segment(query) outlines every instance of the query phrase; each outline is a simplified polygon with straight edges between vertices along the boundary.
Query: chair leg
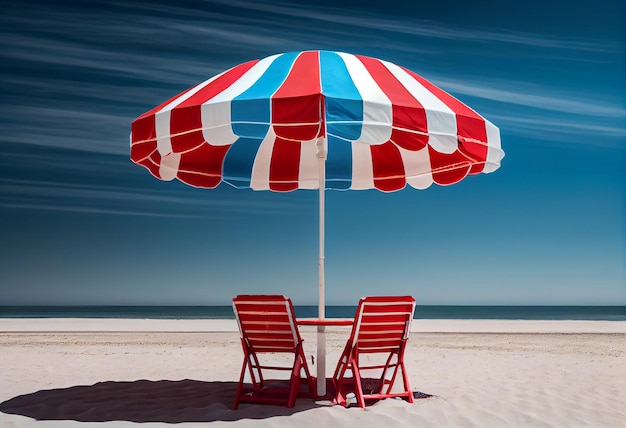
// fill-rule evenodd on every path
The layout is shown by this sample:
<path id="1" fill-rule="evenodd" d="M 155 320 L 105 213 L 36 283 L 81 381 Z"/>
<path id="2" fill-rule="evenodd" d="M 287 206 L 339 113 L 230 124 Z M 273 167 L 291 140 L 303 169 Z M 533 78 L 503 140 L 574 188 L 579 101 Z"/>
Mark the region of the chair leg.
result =
<path id="1" fill-rule="evenodd" d="M 365 404 L 363 393 L 361 380 L 361 376 L 358 363 L 358 356 L 351 358 L 350 365 L 353 373 L 355 382 L 355 393 L 359 407 L 364 408 L 366 407 Z"/>
<path id="2" fill-rule="evenodd" d="M 407 393 L 407 400 L 410 404 L 414 402 L 413 395 L 409 382 L 404 363 L 404 354 L 406 342 L 404 342 L 399 351 L 397 356 L 398 360 L 398 364 L 400 367 L 401 373 L 403 378 L 403 382 L 404 388 Z"/>
<path id="3" fill-rule="evenodd" d="M 338 405 L 346 405 L 346 399 L 343 395 L 341 391 L 341 382 L 344 378 L 348 365 L 350 355 L 344 349 L 344 353 L 341 356 L 338 363 L 333 376 L 333 383 L 335 390 L 335 403 Z"/>
<path id="4" fill-rule="evenodd" d="M 299 390 L 300 384 L 300 370 L 302 366 L 302 363 L 299 355 L 296 354 L 290 380 L 290 387 L 287 405 L 288 408 L 294 407 Z"/>
<path id="5" fill-rule="evenodd" d="M 262 389 L 264 385 L 264 380 L 262 371 L 261 366 L 256 353 L 249 353 L 251 359 L 249 365 L 251 380 L 253 387 L 253 391 L 258 391 Z"/>
<path id="6" fill-rule="evenodd" d="M 300 380 L 302 380 L 301 375 L 300 377 L 300 372 L 304 369 L 307 385 L 308 390 L 309 394 L 313 394 L 317 392 L 314 386 L 314 382 L 308 367 L 306 363 L 306 357 L 302 348 L 301 347 L 298 353 L 300 357 L 301 363 L 302 361 L 301 367 L 298 373 Z"/>
<path id="7" fill-rule="evenodd" d="M 405 368 L 404 363 L 405 362 L 400 363 L 401 367 L 401 371 L 403 379 L 403 382 L 405 390 L 408 394 L 408 400 L 409 404 L 414 402 L 413 394 L 410 387 L 409 382 Z"/>
<path id="8" fill-rule="evenodd" d="M 398 367 L 397 363 L 392 365 L 391 361 L 394 355 L 392 352 L 388 357 L 386 361 L 381 375 L 380 384 L 380 393 L 386 394 L 390 393 L 396 378 Z M 394 369 L 390 379 L 388 380 L 386 379 L 388 371 L 390 370 L 390 367 L 394 367 Z M 385 391 L 383 392 L 385 385 L 387 385 Z"/>
<path id="9" fill-rule="evenodd" d="M 248 364 L 248 359 L 247 355 L 245 355 L 239 380 L 239 382 L 235 399 L 233 407 L 234 410 L 237 410 L 241 397 L 243 389 L 243 386 L 245 374 Z"/>

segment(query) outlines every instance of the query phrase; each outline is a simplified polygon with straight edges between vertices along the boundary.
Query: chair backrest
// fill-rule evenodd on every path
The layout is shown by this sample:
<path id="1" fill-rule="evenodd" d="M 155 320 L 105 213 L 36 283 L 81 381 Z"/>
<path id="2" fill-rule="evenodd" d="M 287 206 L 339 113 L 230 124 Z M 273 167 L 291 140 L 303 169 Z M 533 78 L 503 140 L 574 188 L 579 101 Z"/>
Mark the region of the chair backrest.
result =
<path id="1" fill-rule="evenodd" d="M 360 299 L 356 314 L 350 339 L 353 347 L 358 347 L 359 352 L 364 353 L 391 352 L 398 349 L 408 338 L 415 307 L 415 299 L 411 296 L 371 296 Z"/>
<path id="2" fill-rule="evenodd" d="M 302 341 L 297 327 L 292 303 L 290 299 L 282 295 L 239 295 L 233 299 L 233 308 L 238 323 L 241 336 L 253 352 L 293 352 L 296 347 Z"/>

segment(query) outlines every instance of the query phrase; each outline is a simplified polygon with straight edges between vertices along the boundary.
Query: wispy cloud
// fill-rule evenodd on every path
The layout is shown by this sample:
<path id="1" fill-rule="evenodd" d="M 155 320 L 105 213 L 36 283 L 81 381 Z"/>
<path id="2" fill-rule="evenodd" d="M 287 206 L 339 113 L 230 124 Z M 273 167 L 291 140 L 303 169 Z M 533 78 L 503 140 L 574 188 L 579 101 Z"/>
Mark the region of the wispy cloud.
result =
<path id="1" fill-rule="evenodd" d="M 504 132 L 531 137 L 553 142 L 619 148 L 623 148 L 623 142 L 626 137 L 626 127 L 593 124 L 580 122 L 573 120 L 561 120 L 548 117 L 492 114 L 488 117 L 499 125 Z"/>
<path id="2" fill-rule="evenodd" d="M 579 92 L 566 91 L 530 83 L 512 80 L 504 82 L 499 80 L 484 80 L 474 83 L 459 79 L 435 78 L 433 82 L 462 99 L 472 97 L 483 101 L 479 113 L 500 127 L 502 133 L 536 138 L 559 144 L 561 143 L 620 148 L 626 135 L 626 109 L 617 102 L 611 103 L 608 97 L 601 99 Z"/>
<path id="3" fill-rule="evenodd" d="M 368 15 L 353 9 L 329 8 L 309 8 L 277 2 L 255 2 L 243 0 L 207 0 L 206 3 L 213 3 L 226 4 L 243 9 L 259 11 L 291 17 L 295 17 L 358 27 L 366 29 L 406 34 L 423 37 L 461 41 L 484 42 L 499 42 L 509 44 L 547 48 L 603 52 L 619 52 L 621 46 L 603 41 L 582 39 L 578 40 L 566 39 L 538 33 L 513 32 L 504 28 L 494 28 L 489 31 L 455 27 L 425 20 L 407 19 L 398 16 L 388 17 L 377 15 Z"/>
<path id="4" fill-rule="evenodd" d="M 3 196 L 0 206 L 11 208 L 24 208 L 42 210 L 67 211 L 100 214 L 109 214 L 156 217 L 209 218 L 213 219 L 223 217 L 226 209 L 231 214 L 239 211 L 247 213 L 256 212 L 260 214 L 286 214 L 296 212 L 302 209 L 297 200 L 280 202 L 274 201 L 270 203 L 244 197 L 240 198 L 227 198 L 219 196 L 216 191 L 206 197 L 199 197 L 198 192 L 187 192 L 147 189 L 134 186 L 126 186 L 99 184 L 82 184 L 51 181 L 20 179 L 0 179 L 0 192 Z"/>
<path id="5" fill-rule="evenodd" d="M 432 81 L 449 91 L 474 97 L 497 101 L 503 103 L 518 105 L 544 110 L 590 116 L 620 118 L 626 118 L 626 110 L 623 106 L 604 103 L 600 100 L 581 97 L 581 93 L 576 93 L 577 98 L 570 92 L 556 91 L 550 88 L 512 80 L 505 82 L 495 80 L 489 81 L 483 81 L 480 85 L 469 83 L 465 80 L 455 79 L 441 79 L 437 78 Z M 517 88 L 514 91 L 508 88 Z"/>
<path id="6" fill-rule="evenodd" d="M 71 106 L 88 103 L 104 103 L 108 106 L 115 107 L 115 111 L 128 104 L 132 104 L 128 107 L 128 111 L 147 98 L 147 92 L 154 98 L 162 100 L 172 96 L 172 90 L 161 86 L 150 87 L 148 92 L 146 85 L 123 85 L 118 82 L 97 83 L 90 81 L 77 81 L 68 76 L 49 76 L 45 79 L 35 79 L 17 75 L 12 75 L 4 78 L 2 83 L 13 89 L 15 99 L 10 100 L 13 104 L 26 94 L 31 94 L 30 99 L 40 96 L 56 96 L 66 99 L 64 103 L 57 101 L 53 104 L 64 104 Z"/>
<path id="7" fill-rule="evenodd" d="M 162 84 L 185 84 L 199 75 L 209 72 L 214 74 L 218 72 L 217 68 L 213 70 L 208 66 L 195 59 L 178 58 L 172 61 L 165 61 L 158 55 L 151 54 L 113 51 L 77 42 L 50 40 L 40 37 L 16 35 L 9 35 L 4 39 L 8 47 L 3 50 L 2 56 L 7 60 L 19 60 L 30 61 L 49 66 L 54 65 L 68 67 L 76 73 L 84 73 L 88 71 L 106 75 L 116 74 L 128 78 L 133 78 L 145 81 L 156 81 Z"/>
<path id="8" fill-rule="evenodd" d="M 14 106 L 4 105 L 0 106 L 0 113 L 8 122 L 3 127 L 3 132 L 0 136 L 0 142 L 44 145 L 42 146 L 69 148 L 93 152 L 120 154 L 128 152 L 130 127 L 129 126 L 129 117 L 115 114 L 114 110 L 100 109 L 100 111 L 90 111 L 82 109 L 80 103 L 72 109 L 55 106 L 37 107 L 21 105 Z M 91 104 L 85 108 L 92 108 Z"/>
<path id="9" fill-rule="evenodd" d="M 173 218 L 200 218 L 200 215 L 189 215 L 168 213 L 140 211 L 133 211 L 126 209 L 117 210 L 108 208 L 96 208 L 89 206 L 83 206 L 67 204 L 61 205 L 56 204 L 34 203 L 29 204 L 25 203 L 14 203 L 1 201 L 0 206 L 6 208 L 49 211 L 71 212 L 78 213 L 95 214 L 116 215 L 129 216 L 150 217 Z"/>

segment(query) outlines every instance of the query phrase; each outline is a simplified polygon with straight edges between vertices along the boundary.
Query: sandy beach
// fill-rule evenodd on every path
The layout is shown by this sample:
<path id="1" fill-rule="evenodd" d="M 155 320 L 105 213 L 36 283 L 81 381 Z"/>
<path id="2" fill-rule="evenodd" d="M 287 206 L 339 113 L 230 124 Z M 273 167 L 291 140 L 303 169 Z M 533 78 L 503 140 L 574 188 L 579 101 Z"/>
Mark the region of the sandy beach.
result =
<path id="1" fill-rule="evenodd" d="M 0 319 L 0 427 L 135 426 L 140 421 L 159 428 L 176 422 L 188 426 L 320 427 L 359 426 L 363 427 L 432 426 L 626 427 L 626 321 L 501 321 L 415 320 L 406 356 L 412 389 L 430 395 L 411 404 L 398 400 L 383 400 L 366 409 L 334 407 L 328 402 L 299 399 L 295 408 L 242 404 L 237 412 L 231 409 L 242 360 L 239 338 L 234 320 L 110 320 L 76 319 Z M 331 327 L 327 335 L 327 374 L 331 374 L 350 330 L 345 327 Z M 301 327 L 307 356 L 316 354 L 315 327 Z"/>

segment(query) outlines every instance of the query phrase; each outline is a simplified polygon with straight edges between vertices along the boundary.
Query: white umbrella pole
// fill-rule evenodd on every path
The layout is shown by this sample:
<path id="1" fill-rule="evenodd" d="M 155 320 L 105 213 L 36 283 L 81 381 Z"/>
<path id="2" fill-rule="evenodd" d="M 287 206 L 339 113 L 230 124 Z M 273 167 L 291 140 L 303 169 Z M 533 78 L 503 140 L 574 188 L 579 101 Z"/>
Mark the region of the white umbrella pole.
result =
<path id="1" fill-rule="evenodd" d="M 326 150 L 324 146 L 324 139 L 320 138 L 317 143 L 318 147 L 317 153 L 319 174 L 319 288 L 318 311 L 318 318 L 321 320 L 325 318 L 324 270 L 324 223 L 325 213 L 324 209 L 325 197 L 325 170 Z M 318 324 L 317 331 L 317 396 L 323 396 L 326 394 L 326 347 L 325 326 Z"/>

